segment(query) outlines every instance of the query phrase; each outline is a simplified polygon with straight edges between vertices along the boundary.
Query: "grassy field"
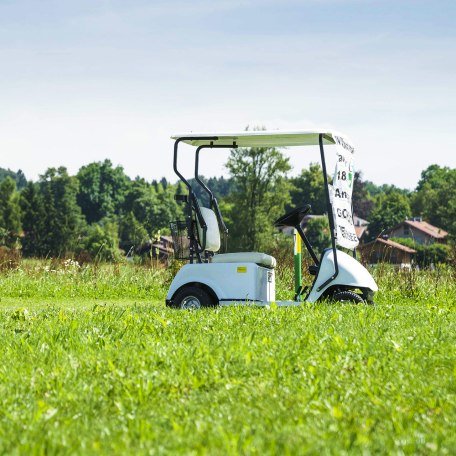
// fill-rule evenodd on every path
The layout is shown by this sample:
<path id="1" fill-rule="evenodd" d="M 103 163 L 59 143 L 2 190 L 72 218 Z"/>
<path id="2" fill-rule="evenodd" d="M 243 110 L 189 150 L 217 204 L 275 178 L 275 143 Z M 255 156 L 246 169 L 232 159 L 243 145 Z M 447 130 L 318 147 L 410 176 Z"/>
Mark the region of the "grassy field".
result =
<path id="1" fill-rule="evenodd" d="M 319 304 L 286 309 L 241 307 L 185 312 L 166 309 L 163 302 L 172 272 L 128 265 L 79 267 L 69 262 L 29 262 L 0 274 L 0 346 L 2 362 L 0 366 L 0 454 L 150 454 L 172 453 L 219 454 L 456 454 L 456 353 L 456 273 L 452 269 L 398 274 L 387 268 L 376 271 L 380 287 L 376 306 Z M 278 298 L 290 298 L 291 270 L 278 271 Z"/>

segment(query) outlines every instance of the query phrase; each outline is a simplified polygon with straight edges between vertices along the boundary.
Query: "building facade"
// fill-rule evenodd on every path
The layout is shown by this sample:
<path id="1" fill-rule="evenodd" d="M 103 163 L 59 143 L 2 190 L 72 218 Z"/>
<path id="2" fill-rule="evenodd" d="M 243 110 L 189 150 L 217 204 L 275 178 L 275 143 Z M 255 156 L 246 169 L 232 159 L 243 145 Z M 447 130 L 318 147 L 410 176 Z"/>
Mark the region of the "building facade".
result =
<path id="1" fill-rule="evenodd" d="M 422 220 L 422 218 L 415 218 L 410 220 L 405 220 L 390 230 L 389 230 L 388 234 L 390 238 L 406 238 L 414 240 L 417 244 L 428 245 L 437 242 L 441 243 L 445 242 L 449 232 L 434 226 L 429 223 Z"/>
<path id="2" fill-rule="evenodd" d="M 416 250 L 410 248 L 388 239 L 378 238 L 373 241 L 359 246 L 358 250 L 361 256 L 362 261 L 366 264 L 390 263 L 400 268 L 409 268 L 412 266 L 414 253 L 416 255 Z"/>

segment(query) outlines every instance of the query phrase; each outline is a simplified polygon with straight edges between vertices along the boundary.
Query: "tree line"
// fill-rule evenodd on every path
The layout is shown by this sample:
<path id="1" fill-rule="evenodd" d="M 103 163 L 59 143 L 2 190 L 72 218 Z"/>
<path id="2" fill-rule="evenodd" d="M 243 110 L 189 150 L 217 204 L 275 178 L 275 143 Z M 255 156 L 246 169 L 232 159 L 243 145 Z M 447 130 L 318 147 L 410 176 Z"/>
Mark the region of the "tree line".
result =
<path id="1" fill-rule="evenodd" d="M 54 257 L 86 254 L 89 258 L 107 260 L 116 259 L 163 234 L 169 233 L 169 221 L 183 218 L 183 208 L 173 197 L 187 192 L 183 183 L 170 183 L 165 178 L 149 182 L 142 178 L 129 179 L 121 166 L 115 166 L 108 160 L 83 165 L 73 177 L 65 167 L 50 168 L 36 181 L 27 181 L 23 173 L 0 168 L 0 244 L 8 248 L 21 249 L 22 255 L 28 257 Z M 290 208 L 310 203 L 314 214 L 324 214 L 326 210 L 323 175 L 320 165 L 315 163 L 304 169 L 297 176 L 289 177 L 290 163 L 280 150 L 273 148 L 233 149 L 226 165 L 230 176 L 209 178 L 206 182 L 219 199 L 221 209 L 230 232 L 229 250 L 260 250 L 269 251 L 282 240 L 273 227 L 273 221 Z M 363 179 L 361 172 L 355 173 L 353 197 L 354 214 L 369 221 L 369 235 L 372 239 L 410 216 L 421 216 L 432 224 L 449 231 L 452 240 L 456 239 L 456 170 L 433 164 L 422 172 L 417 187 L 412 191 L 389 185 L 378 185 Z M 318 248 L 329 239 L 329 229 L 324 218 L 312 220 L 309 225 L 311 238 Z M 194 181 L 189 180 L 203 205 L 207 204 L 206 196 Z"/>
<path id="2" fill-rule="evenodd" d="M 233 235 L 233 249 L 270 251 L 275 245 L 279 247 L 282 240 L 273 227 L 272 222 L 291 208 L 310 203 L 312 207 L 312 213 L 320 215 L 326 212 L 326 200 L 323 173 L 319 163 L 313 163 L 296 177 L 287 177 L 291 168 L 288 160 L 279 150 L 272 148 L 234 149 L 226 165 L 231 177 L 231 184 L 226 199 L 226 211 L 229 215 L 228 225 Z M 366 241 L 372 240 L 411 216 L 420 217 L 434 225 L 449 232 L 449 244 L 453 246 L 456 239 L 456 170 L 434 164 L 422 171 L 420 179 L 415 189 L 409 190 L 386 184 L 377 185 L 370 181 L 364 180 L 361 172 L 355 172 L 352 198 L 354 214 L 369 222 Z M 330 245 L 330 232 L 327 217 L 313 218 L 307 224 L 308 237 L 318 252 Z M 452 250 L 450 246 L 419 246 L 418 258 L 423 259 L 422 264 L 430 261 L 437 262 L 447 260 Z M 404 240 L 405 244 L 410 244 L 410 240 Z M 327 176 L 330 183 L 332 176 Z"/>
<path id="3" fill-rule="evenodd" d="M 174 199 L 175 194 L 184 192 L 180 184 L 172 185 L 165 180 L 149 182 L 142 178 L 130 179 L 121 166 L 114 166 L 108 159 L 81 167 L 76 176 L 71 176 L 64 167 L 48 169 L 36 182 L 28 181 L 19 186 L 15 174 L 8 169 L 0 183 L 0 244 L 10 248 L 20 248 L 23 255 L 29 257 L 66 256 L 85 253 L 91 258 L 114 259 L 155 237 L 160 230 L 167 227 L 170 220 L 182 217 L 182 208 L 177 205 Z"/>

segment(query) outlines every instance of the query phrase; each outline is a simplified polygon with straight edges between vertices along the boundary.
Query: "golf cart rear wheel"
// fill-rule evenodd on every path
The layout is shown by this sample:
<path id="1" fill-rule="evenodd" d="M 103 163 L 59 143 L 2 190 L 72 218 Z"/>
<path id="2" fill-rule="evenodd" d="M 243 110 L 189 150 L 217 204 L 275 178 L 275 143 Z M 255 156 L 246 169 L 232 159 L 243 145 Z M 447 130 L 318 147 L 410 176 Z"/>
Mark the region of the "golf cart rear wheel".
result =
<path id="1" fill-rule="evenodd" d="M 178 291 L 173 299 L 174 307 L 182 309 L 192 310 L 196 310 L 205 307 L 211 307 L 215 305 L 215 304 L 211 296 L 204 290 L 200 288 L 193 286 L 187 286 Z"/>
<path id="2" fill-rule="evenodd" d="M 347 290 L 343 290 L 345 291 L 339 291 L 334 293 L 331 298 L 333 301 L 340 302 L 352 303 L 356 304 L 363 303 L 364 301 L 362 297 L 358 294 L 354 292 Z"/>

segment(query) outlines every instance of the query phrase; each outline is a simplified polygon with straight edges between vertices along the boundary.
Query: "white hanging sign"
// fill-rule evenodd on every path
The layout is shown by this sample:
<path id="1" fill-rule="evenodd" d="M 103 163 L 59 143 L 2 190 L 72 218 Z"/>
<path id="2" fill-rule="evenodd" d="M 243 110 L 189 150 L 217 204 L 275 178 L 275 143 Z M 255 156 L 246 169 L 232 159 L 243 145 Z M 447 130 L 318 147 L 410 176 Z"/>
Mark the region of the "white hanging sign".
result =
<path id="1" fill-rule="evenodd" d="M 359 243 L 354 227 L 352 211 L 352 197 L 354 178 L 354 170 L 353 161 L 354 149 L 346 139 L 340 136 L 332 135 L 335 142 L 337 154 L 337 160 L 333 180 L 333 184 L 329 186 L 330 194 L 334 217 L 336 242 L 340 246 L 351 250 L 357 247 Z"/>

